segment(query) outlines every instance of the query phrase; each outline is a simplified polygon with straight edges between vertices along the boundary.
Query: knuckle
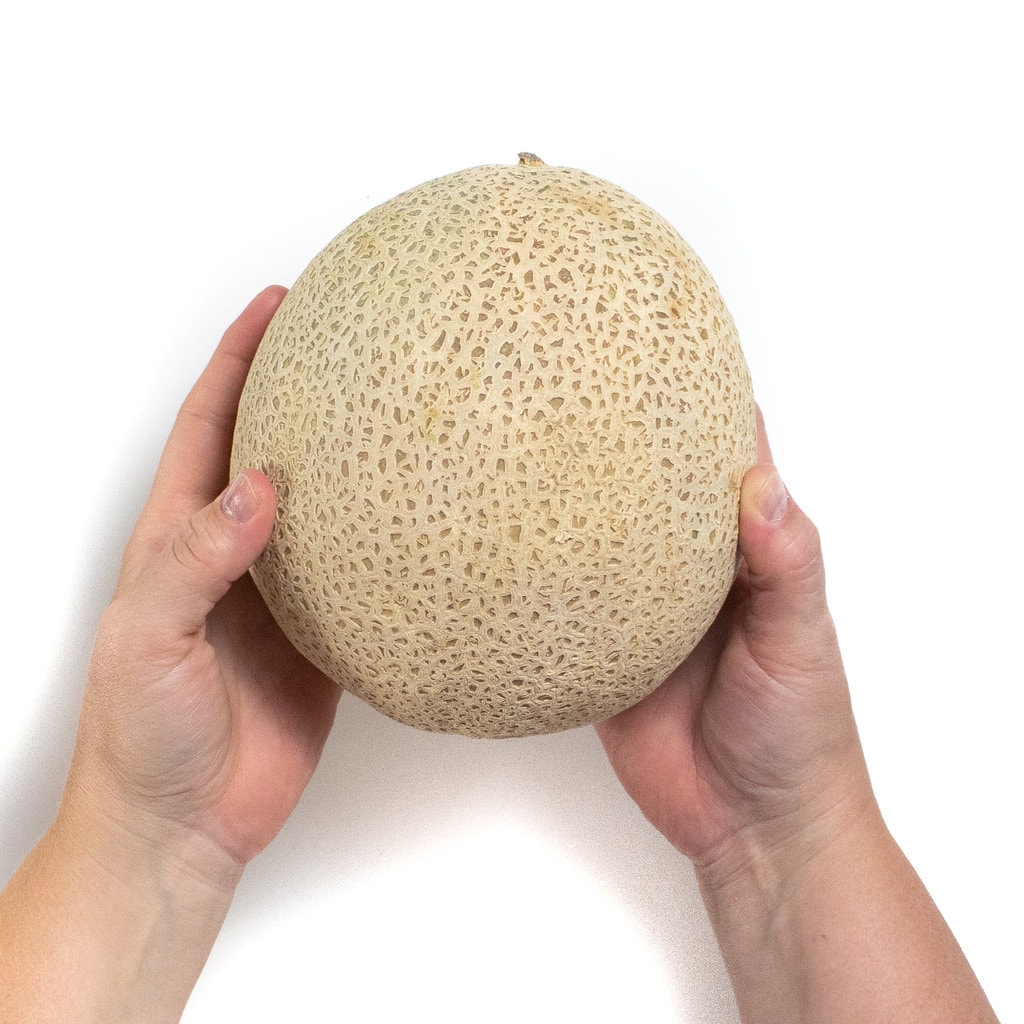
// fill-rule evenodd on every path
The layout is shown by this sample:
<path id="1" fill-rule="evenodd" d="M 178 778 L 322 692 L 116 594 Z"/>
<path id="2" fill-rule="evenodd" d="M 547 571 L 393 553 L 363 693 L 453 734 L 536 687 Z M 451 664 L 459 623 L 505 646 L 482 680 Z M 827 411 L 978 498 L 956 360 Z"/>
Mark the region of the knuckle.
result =
<path id="1" fill-rule="evenodd" d="M 824 588 L 824 570 L 820 546 L 815 536 L 807 536 L 793 541 L 787 554 L 788 574 L 792 583 L 810 589 Z"/>
<path id="2" fill-rule="evenodd" d="M 170 543 L 170 556 L 177 565 L 189 575 L 198 573 L 205 576 L 216 572 L 220 561 L 219 556 L 223 540 L 211 526 L 207 518 L 201 512 L 190 516 L 184 528 L 174 535 Z"/>
<path id="3" fill-rule="evenodd" d="M 167 554 L 171 564 L 185 579 L 210 581 L 215 580 L 219 581 L 222 573 L 220 568 L 224 544 L 224 539 L 201 511 L 190 516 L 184 526 L 171 539 Z"/>

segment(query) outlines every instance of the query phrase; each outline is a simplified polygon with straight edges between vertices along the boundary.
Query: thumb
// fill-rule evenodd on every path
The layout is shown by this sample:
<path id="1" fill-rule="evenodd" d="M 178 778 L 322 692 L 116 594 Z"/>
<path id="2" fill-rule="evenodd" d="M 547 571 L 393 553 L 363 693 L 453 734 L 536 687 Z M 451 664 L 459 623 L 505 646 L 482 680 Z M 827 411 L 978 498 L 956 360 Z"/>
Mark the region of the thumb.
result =
<path id="1" fill-rule="evenodd" d="M 173 534 L 148 572 L 139 582 L 146 592 L 138 596 L 150 615 L 149 622 L 172 640 L 201 630 L 207 617 L 232 584 L 247 571 L 266 546 L 273 528 L 276 502 L 272 484 L 262 473 L 244 470 L 216 500 L 193 514 L 177 533 Z"/>
<path id="2" fill-rule="evenodd" d="M 750 587 L 745 626 L 752 653 L 763 667 L 799 671 L 825 666 L 834 667 L 839 656 L 834 627 L 827 607 L 824 568 L 819 535 L 816 527 L 792 499 L 774 466 L 761 464 L 748 471 L 741 487 L 739 545 Z"/>

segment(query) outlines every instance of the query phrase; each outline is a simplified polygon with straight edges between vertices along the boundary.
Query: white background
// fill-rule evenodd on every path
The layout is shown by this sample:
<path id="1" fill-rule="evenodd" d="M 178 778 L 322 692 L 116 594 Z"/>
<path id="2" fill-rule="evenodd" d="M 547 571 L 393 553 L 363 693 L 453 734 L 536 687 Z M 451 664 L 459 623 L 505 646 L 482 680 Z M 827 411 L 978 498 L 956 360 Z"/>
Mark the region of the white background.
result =
<path id="1" fill-rule="evenodd" d="M 823 532 L 832 599 L 873 778 L 888 822 L 935 896 L 1004 1020 L 1020 1019 L 1020 579 L 1022 124 L 1021 36 L 1007 2 L 633 3 L 369 4 L 353 10 L 315 0 L 277 4 L 184 0 L 172 6 L 60 0 L 8 10 L 0 43 L 0 214 L 3 672 L 0 681 L 0 868 L 6 877 L 51 818 L 66 768 L 92 632 L 175 410 L 224 326 L 265 283 L 290 283 L 321 245 L 366 208 L 430 177 L 479 163 L 512 162 L 521 148 L 616 181 L 670 217 L 711 268 L 738 323 L 783 477 Z M 185 1020 L 672 1022 L 735 1022 L 729 987 L 688 865 L 650 828 L 619 789 L 590 729 L 530 741 L 490 743 L 431 736 L 397 726 L 346 696 L 320 771 L 279 841 L 252 865 Z"/>

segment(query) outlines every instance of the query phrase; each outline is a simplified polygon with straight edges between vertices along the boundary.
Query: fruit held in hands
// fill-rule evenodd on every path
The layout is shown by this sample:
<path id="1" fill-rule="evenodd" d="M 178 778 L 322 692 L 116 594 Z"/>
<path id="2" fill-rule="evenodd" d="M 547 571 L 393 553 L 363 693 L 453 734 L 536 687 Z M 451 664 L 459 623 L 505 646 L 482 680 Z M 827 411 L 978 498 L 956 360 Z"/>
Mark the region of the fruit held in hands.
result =
<path id="1" fill-rule="evenodd" d="M 714 282 L 692 249 L 664 219 L 622 189 L 579 170 L 545 165 L 526 155 L 518 166 L 479 166 L 420 185 L 365 214 L 338 235 L 304 271 L 274 317 L 253 364 L 238 415 L 232 468 L 257 467 L 272 478 L 279 496 L 278 525 L 252 575 L 276 618 L 295 646 L 328 675 L 393 718 L 421 728 L 495 738 L 549 732 L 603 719 L 645 697 L 684 659 L 713 621 L 734 578 L 740 482 L 755 458 L 754 398 L 734 325 Z"/>

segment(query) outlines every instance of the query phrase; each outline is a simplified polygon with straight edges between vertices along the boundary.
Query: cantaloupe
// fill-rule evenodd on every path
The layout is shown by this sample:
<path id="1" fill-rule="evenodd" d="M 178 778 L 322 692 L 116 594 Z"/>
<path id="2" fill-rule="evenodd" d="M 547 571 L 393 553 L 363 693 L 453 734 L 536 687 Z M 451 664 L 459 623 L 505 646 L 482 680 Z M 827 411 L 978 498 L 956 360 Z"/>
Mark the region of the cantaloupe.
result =
<path id="1" fill-rule="evenodd" d="M 666 220 L 622 189 L 580 170 L 548 165 L 525 155 L 518 165 L 476 167 L 422 184 L 370 211 L 342 231 L 304 270 L 272 321 L 252 367 L 238 412 L 232 469 L 259 468 L 274 481 L 280 503 L 271 544 L 251 572 L 269 607 L 293 645 L 337 682 L 398 721 L 426 729 L 492 738 L 558 731 L 609 717 L 650 693 L 689 654 L 718 613 L 734 578 L 740 481 L 755 459 L 755 416 L 751 385 L 734 324 L 715 284 L 695 253 Z"/>

